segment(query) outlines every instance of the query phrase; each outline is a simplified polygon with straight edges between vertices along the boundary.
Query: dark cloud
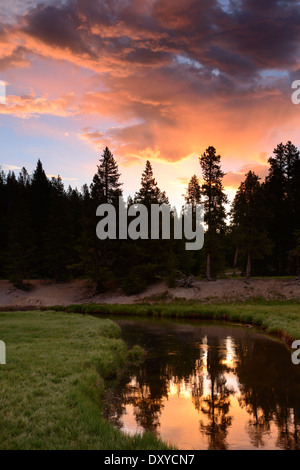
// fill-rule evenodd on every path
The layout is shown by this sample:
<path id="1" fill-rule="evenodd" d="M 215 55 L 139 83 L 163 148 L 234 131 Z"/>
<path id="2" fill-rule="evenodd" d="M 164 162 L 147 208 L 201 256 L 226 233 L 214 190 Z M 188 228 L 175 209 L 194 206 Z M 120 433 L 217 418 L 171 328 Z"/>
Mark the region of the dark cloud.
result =
<path id="1" fill-rule="evenodd" d="M 82 23 L 77 11 L 72 7 L 76 4 L 70 3 L 66 5 L 56 6 L 52 5 L 46 6 L 40 4 L 35 8 L 26 13 L 23 18 L 24 24 L 23 31 L 29 35 L 49 45 L 64 49 L 68 49 L 76 53 L 86 53 L 93 55 L 92 51 L 86 38 L 85 31 L 80 29 Z"/>
<path id="2" fill-rule="evenodd" d="M 122 61 L 122 65 L 135 63 L 142 66 L 158 64 L 162 66 L 168 64 L 180 53 L 192 61 L 196 61 L 211 71 L 217 68 L 221 73 L 240 81 L 247 76 L 251 79 L 261 70 L 269 68 L 281 69 L 292 67 L 298 58 L 300 33 L 300 9 L 298 3 L 294 0 L 281 1 L 277 0 L 241 0 L 237 2 L 220 3 L 215 0 L 148 0 L 142 2 L 135 0 L 70 0 L 64 3 L 45 6 L 41 4 L 27 13 L 24 17 L 23 31 L 45 43 L 60 48 L 69 50 L 76 54 L 84 54 L 96 60 L 102 57 L 110 57 L 112 61 Z"/>
<path id="3" fill-rule="evenodd" d="M 126 58 L 129 62 L 133 62 L 146 65 L 147 64 L 151 65 L 169 63 L 171 59 L 169 54 L 162 51 L 153 51 L 147 48 L 137 48 L 129 53 Z"/>
<path id="4" fill-rule="evenodd" d="M 0 71 L 5 71 L 12 68 L 17 67 L 23 68 L 24 67 L 30 67 L 30 62 L 27 58 L 27 53 L 26 49 L 20 46 L 14 49 L 10 54 L 5 55 L 5 56 L 0 58 Z"/>
<path id="5" fill-rule="evenodd" d="M 286 120 L 286 113 L 290 111 L 291 77 L 298 79 L 300 43 L 300 9 L 297 1 L 290 0 L 67 0 L 49 5 L 40 4 L 28 11 L 17 25 L 4 28 L 6 41 L 10 34 L 17 47 L 7 50 L 3 44 L 0 66 L 30 58 L 35 54 L 59 60 L 63 59 L 94 72 L 100 86 L 82 94 L 78 107 L 78 114 L 101 116 L 117 119 L 118 125 L 105 133 L 105 137 L 118 142 L 123 152 L 134 155 L 147 149 L 155 155 L 160 152 L 161 158 L 176 160 L 196 151 L 199 140 L 203 142 L 210 137 L 218 141 L 234 132 L 235 137 L 245 132 L 250 142 L 263 138 L 264 131 L 279 110 L 281 114 L 277 117 L 278 127 Z M 102 140 L 102 130 L 99 134 L 88 131 L 83 137 L 94 143 Z"/>

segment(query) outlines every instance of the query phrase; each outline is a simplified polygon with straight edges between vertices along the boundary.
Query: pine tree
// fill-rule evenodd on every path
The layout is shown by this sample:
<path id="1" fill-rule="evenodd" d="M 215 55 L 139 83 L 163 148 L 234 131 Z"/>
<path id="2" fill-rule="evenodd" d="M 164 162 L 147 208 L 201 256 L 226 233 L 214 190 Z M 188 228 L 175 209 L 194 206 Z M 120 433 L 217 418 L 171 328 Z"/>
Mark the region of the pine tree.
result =
<path id="1" fill-rule="evenodd" d="M 246 256 L 247 260 L 246 273 L 246 277 L 249 278 L 251 274 L 252 260 L 262 259 L 266 255 L 270 254 L 271 248 L 271 242 L 268 237 L 265 225 L 267 215 L 264 191 L 264 187 L 260 183 L 259 178 L 254 172 L 250 171 L 245 175 L 245 179 L 240 185 L 235 196 L 232 206 L 231 214 L 233 223 L 233 228 L 237 242 L 241 250 Z"/>
<path id="2" fill-rule="evenodd" d="M 194 206 L 201 203 L 201 188 L 200 186 L 198 177 L 195 175 L 193 175 L 190 180 L 188 184 L 188 186 L 185 197 L 185 200 L 187 204 L 191 204 Z"/>
<path id="3" fill-rule="evenodd" d="M 274 269 L 277 274 L 283 274 L 290 271 L 289 254 L 295 243 L 295 238 L 294 234 L 299 226 L 299 187 L 300 179 L 299 175 L 300 167 L 300 154 L 296 147 L 289 141 L 284 145 L 282 142 L 274 149 L 273 154 L 268 161 L 270 165 L 269 173 L 266 179 L 266 190 L 268 197 L 268 205 L 270 216 L 270 222 L 268 228 L 270 236 L 274 241 L 274 256 L 275 264 Z"/>
<path id="4" fill-rule="evenodd" d="M 124 277 L 124 281 L 123 285 L 126 292 L 131 294 L 139 292 L 145 288 L 147 284 L 152 282 L 157 278 L 164 276 L 168 269 L 167 265 L 171 248 L 171 244 L 170 240 L 151 240 L 151 205 L 170 204 L 165 192 L 160 190 L 154 177 L 151 162 L 147 160 L 141 179 L 141 185 L 139 190 L 135 194 L 133 200 L 129 200 L 129 204 L 142 204 L 148 208 L 148 240 L 137 240 L 133 242 L 129 241 L 125 246 L 130 247 L 130 256 L 127 263 L 128 269 L 127 273 Z"/>
<path id="5" fill-rule="evenodd" d="M 32 242 L 32 235 L 33 235 L 31 223 L 29 199 L 28 186 L 29 188 L 29 175 L 23 167 L 17 180 L 14 173 L 9 172 L 6 182 L 7 196 L 7 217 L 6 221 L 7 229 L 7 242 L 5 266 L 6 266 L 6 273 L 11 282 L 20 288 L 24 288 L 24 279 L 29 277 L 34 250 L 34 246 Z"/>
<path id="6" fill-rule="evenodd" d="M 147 207 L 149 207 L 153 204 L 170 204 L 165 192 L 160 190 L 154 177 L 153 172 L 152 166 L 149 160 L 147 160 L 144 172 L 142 174 L 141 182 L 141 186 L 139 191 L 135 193 L 134 202 L 143 204 Z"/>
<path id="7" fill-rule="evenodd" d="M 122 183 L 119 182 L 120 175 L 118 171 L 118 166 L 113 156 L 113 155 L 106 146 L 99 161 L 101 163 L 97 166 L 98 170 L 97 173 L 94 175 L 92 183 L 90 186 L 92 200 L 94 200 L 98 205 L 104 203 L 108 203 L 116 205 L 118 204 L 118 198 L 123 194 L 121 189 Z"/>
<path id="8" fill-rule="evenodd" d="M 3 277 L 5 274 L 5 269 L 4 265 L 5 261 L 5 253 L 7 245 L 7 224 L 6 203 L 7 195 L 6 180 L 6 176 L 0 166 L 0 247 L 1 245 L 0 254 L 0 277 Z"/>
<path id="9" fill-rule="evenodd" d="M 45 269 L 48 276 L 58 282 L 65 280 L 68 276 L 67 266 L 72 263 L 72 257 L 74 257 L 73 247 L 74 242 L 71 224 L 70 211 L 67 197 L 61 177 L 51 178 L 51 190 L 49 212 L 44 238 L 45 242 Z"/>
<path id="10" fill-rule="evenodd" d="M 287 269 L 289 274 L 298 273 L 299 269 L 299 257 L 295 252 L 295 248 L 297 245 L 298 236 L 300 228 L 300 152 L 289 140 L 285 146 L 286 171 L 287 191 L 286 189 L 287 205 L 287 224 L 286 229 L 289 235 L 287 238 L 288 264 Z"/>
<path id="11" fill-rule="evenodd" d="M 187 275 L 192 274 L 197 275 L 201 272 L 203 263 L 203 250 L 193 251 L 185 251 L 185 244 L 186 240 L 184 240 L 184 244 L 180 243 L 177 244 L 178 254 L 178 259 L 179 263 L 180 271 Z M 192 206 L 193 231 L 196 227 L 196 209 L 197 205 L 201 204 L 202 200 L 202 195 L 201 188 L 198 177 L 194 174 L 190 179 L 188 185 L 184 198 L 186 203 Z"/>
<path id="12" fill-rule="evenodd" d="M 226 214 L 225 205 L 228 201 L 227 197 L 223 190 L 222 180 L 225 175 L 221 169 L 220 163 L 221 159 L 220 155 L 217 155 L 215 147 L 209 146 L 199 160 L 202 171 L 202 174 L 204 182 L 202 186 L 202 194 L 205 214 L 204 221 L 207 225 L 207 230 L 205 236 L 206 266 L 206 276 L 209 281 L 212 275 L 212 269 L 211 261 L 213 258 L 217 259 L 221 253 L 221 236 L 225 234 L 226 222 L 225 223 Z M 214 271 L 217 269 L 213 267 Z"/>
<path id="13" fill-rule="evenodd" d="M 96 216 L 96 209 L 101 204 L 107 203 L 115 205 L 117 216 L 117 226 L 116 231 L 118 234 L 118 209 L 119 199 L 122 195 L 122 184 L 119 180 L 120 176 L 117 163 L 109 149 L 106 146 L 97 166 L 97 171 L 90 186 L 90 193 L 85 187 L 84 204 L 86 213 L 83 220 L 83 230 L 79 245 L 79 250 L 81 258 L 81 266 L 84 266 L 86 274 L 95 282 L 97 293 L 105 290 L 105 283 L 112 274 L 115 265 L 117 261 L 119 246 L 116 240 L 99 240 L 96 235 L 96 226 L 99 221 Z"/>
<path id="14" fill-rule="evenodd" d="M 33 275 L 39 278 L 43 278 L 46 274 L 45 263 L 45 239 L 44 241 L 48 219 L 50 204 L 51 185 L 47 177 L 40 160 L 38 160 L 36 168 L 31 178 L 30 193 L 29 192 L 30 202 L 30 208 L 31 224 L 33 232 L 33 240 L 34 254 L 32 257 L 32 269 Z"/>

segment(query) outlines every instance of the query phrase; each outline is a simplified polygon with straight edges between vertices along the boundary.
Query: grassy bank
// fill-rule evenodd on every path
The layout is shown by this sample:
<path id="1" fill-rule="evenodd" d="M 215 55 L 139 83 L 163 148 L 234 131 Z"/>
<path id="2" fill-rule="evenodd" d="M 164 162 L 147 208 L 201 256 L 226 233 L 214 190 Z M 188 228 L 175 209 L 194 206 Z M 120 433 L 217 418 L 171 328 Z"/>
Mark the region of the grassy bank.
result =
<path id="1" fill-rule="evenodd" d="M 166 449 L 166 445 L 149 433 L 139 436 L 129 436 L 112 427 L 102 416 L 101 401 L 104 391 L 128 361 L 136 359 L 142 353 L 136 348 L 129 352 L 120 337 L 119 327 L 106 317 L 110 315 L 124 315 L 221 320 L 251 324 L 262 327 L 266 332 L 284 337 L 290 344 L 294 339 L 300 339 L 300 302 L 257 301 L 246 303 L 222 304 L 194 304 L 189 302 L 157 303 L 122 305 L 99 305 L 95 304 L 73 305 L 40 311 L 0 312 L 0 339 L 6 343 L 7 353 L 7 365 L 0 365 L 0 449 L 101 449 L 105 450 Z M 96 318 L 91 314 L 101 314 L 104 318 Z"/>
<path id="2" fill-rule="evenodd" d="M 130 304 L 126 305 L 114 304 L 99 305 L 95 304 L 71 305 L 68 307 L 55 307 L 56 310 L 64 310 L 68 312 L 88 314 L 111 315 L 127 315 L 148 316 L 172 318 L 185 318 L 204 319 L 221 320 L 251 324 L 263 328 L 266 332 L 283 338 L 289 345 L 295 339 L 300 339 L 300 303 L 295 301 L 270 301 L 256 300 L 258 301 L 236 303 L 218 304 L 196 304 L 189 302 L 173 302 L 141 304 Z"/>
<path id="3" fill-rule="evenodd" d="M 115 429 L 101 417 L 101 398 L 109 380 L 115 377 L 120 367 L 124 367 L 125 362 L 136 356 L 136 351 L 128 352 L 120 336 L 119 328 L 113 321 L 91 317 L 51 311 L 19 312 L 0 313 L 0 339 L 6 343 L 6 365 L 0 365 L 0 388 L 1 392 L 0 411 L 0 449 L 128 449 L 165 449 L 166 445 L 158 441 L 150 434 L 132 437 L 126 435 Z"/>

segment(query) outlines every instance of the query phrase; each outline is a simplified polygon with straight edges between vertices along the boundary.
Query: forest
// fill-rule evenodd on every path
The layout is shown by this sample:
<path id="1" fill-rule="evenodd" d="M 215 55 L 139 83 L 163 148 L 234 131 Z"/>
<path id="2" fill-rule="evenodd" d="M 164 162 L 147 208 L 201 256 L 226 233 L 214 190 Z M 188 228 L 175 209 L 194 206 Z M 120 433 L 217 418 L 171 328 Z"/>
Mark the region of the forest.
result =
<path id="1" fill-rule="evenodd" d="M 223 184 L 224 173 L 221 166 L 221 157 L 213 146 L 208 147 L 199 158 L 199 175 L 191 175 L 182 204 L 203 204 L 205 228 L 203 249 L 195 251 L 185 251 L 185 239 L 131 240 L 100 240 L 96 235 L 96 208 L 104 202 L 118 206 L 119 197 L 123 195 L 123 183 L 117 161 L 107 146 L 100 157 L 95 174 L 90 185 L 86 184 L 79 190 L 70 186 L 66 190 L 60 176 L 48 178 L 39 159 L 31 176 L 24 167 L 19 173 L 0 171 L 0 278 L 7 279 L 19 288 L 26 288 L 26 279 L 49 279 L 60 282 L 72 279 L 86 278 L 95 282 L 95 292 L 104 292 L 117 286 L 122 288 L 129 295 L 140 292 L 150 284 L 160 279 L 165 279 L 169 287 L 175 286 L 178 273 L 213 280 L 229 271 L 246 277 L 299 275 L 300 261 L 300 152 L 291 141 L 277 145 L 268 161 L 268 174 L 263 182 L 254 171 L 249 171 L 244 177 L 228 210 L 228 201 Z M 151 163 L 147 161 L 141 177 L 140 188 L 126 200 L 127 207 L 135 203 L 142 203 L 148 207 L 152 204 L 169 204 L 168 196 L 157 184 Z"/>

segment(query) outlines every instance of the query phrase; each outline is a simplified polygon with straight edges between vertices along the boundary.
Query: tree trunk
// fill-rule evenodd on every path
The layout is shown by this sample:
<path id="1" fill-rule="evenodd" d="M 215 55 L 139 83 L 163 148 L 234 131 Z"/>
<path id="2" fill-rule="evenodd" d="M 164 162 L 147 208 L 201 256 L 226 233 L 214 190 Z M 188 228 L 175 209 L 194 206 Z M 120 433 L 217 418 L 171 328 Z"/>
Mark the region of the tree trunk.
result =
<path id="1" fill-rule="evenodd" d="M 234 259 L 234 263 L 233 266 L 235 269 L 237 265 L 238 255 L 239 247 L 236 247 Z"/>
<path id="2" fill-rule="evenodd" d="M 105 199 L 106 203 L 110 202 L 108 200 L 108 160 L 106 157 L 105 164 Z"/>
<path id="3" fill-rule="evenodd" d="M 248 253 L 247 261 L 246 274 L 246 278 L 249 279 L 251 275 L 251 256 L 249 251 Z"/>
<path id="4" fill-rule="evenodd" d="M 206 260 L 206 277 L 209 282 L 211 279 L 211 266 L 210 253 L 207 253 Z"/>

